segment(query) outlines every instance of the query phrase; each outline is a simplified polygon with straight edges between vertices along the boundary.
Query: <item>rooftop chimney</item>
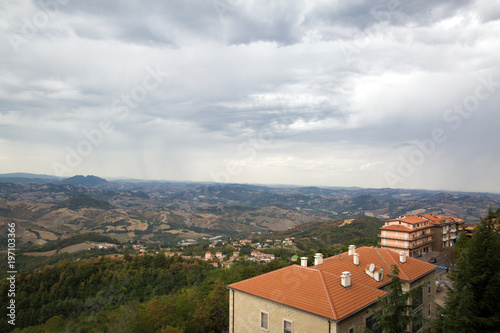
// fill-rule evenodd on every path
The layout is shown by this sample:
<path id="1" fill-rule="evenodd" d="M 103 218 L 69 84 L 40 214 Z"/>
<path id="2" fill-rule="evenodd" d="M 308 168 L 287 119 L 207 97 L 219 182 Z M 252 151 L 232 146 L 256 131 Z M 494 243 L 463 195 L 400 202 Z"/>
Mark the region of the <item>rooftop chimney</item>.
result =
<path id="1" fill-rule="evenodd" d="M 354 245 L 349 245 L 348 250 L 348 255 L 353 255 L 355 252 L 356 246 Z"/>
<path id="2" fill-rule="evenodd" d="M 359 255 L 358 253 L 354 253 L 353 256 L 353 261 L 354 265 L 359 265 Z"/>
<path id="3" fill-rule="evenodd" d="M 308 261 L 307 263 L 308 259 L 307 257 L 302 257 L 300 258 L 301 260 L 301 266 L 303 267 L 307 267 Z"/>
<path id="4" fill-rule="evenodd" d="M 321 253 L 316 253 L 314 259 L 315 257 L 314 265 L 318 265 L 323 263 L 323 254 Z"/>
<path id="5" fill-rule="evenodd" d="M 350 272 L 346 271 L 343 271 L 341 277 L 341 285 L 344 287 L 350 287 L 351 285 L 351 276 Z"/>
<path id="6" fill-rule="evenodd" d="M 401 258 L 399 258 L 401 263 L 406 263 L 406 253 L 405 251 L 401 251 L 399 257 Z"/>

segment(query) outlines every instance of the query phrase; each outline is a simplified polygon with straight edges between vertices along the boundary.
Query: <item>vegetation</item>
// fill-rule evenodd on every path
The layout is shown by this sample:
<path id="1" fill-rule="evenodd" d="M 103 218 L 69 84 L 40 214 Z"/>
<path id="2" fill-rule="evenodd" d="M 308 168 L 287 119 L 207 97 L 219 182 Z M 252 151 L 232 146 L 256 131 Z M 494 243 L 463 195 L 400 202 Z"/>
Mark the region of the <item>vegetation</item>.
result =
<path id="1" fill-rule="evenodd" d="M 343 220 L 338 220 L 327 222 L 315 222 L 300 225 L 292 229 L 277 234 L 283 237 L 289 237 L 294 236 L 298 249 L 305 250 L 313 247 L 324 246 L 329 246 L 339 244 L 345 244 L 348 242 L 355 245 L 370 245 L 374 246 L 377 245 L 379 229 L 385 223 L 381 220 L 376 218 L 365 216 L 360 216 L 353 219 L 352 222 L 341 226 Z"/>
<path id="2" fill-rule="evenodd" d="M 51 266 L 42 267 L 16 276 L 16 332 L 177 332 L 221 332 L 228 326 L 228 292 L 225 285 L 288 265 L 280 260 L 265 264 L 243 261 L 235 263 L 231 269 L 216 269 L 210 263 L 193 259 L 185 260 L 178 256 L 168 257 L 161 253 L 157 255 L 133 256 L 128 255 L 121 258 L 95 258 L 62 262 Z M 0 283 L 0 303 L 5 306 L 9 300 L 7 297 L 8 283 L 5 279 Z M 0 324 L 0 332 L 10 332 L 15 328 L 3 321 Z"/>
<path id="3" fill-rule="evenodd" d="M 114 207 L 106 201 L 100 200 L 84 194 L 77 194 L 72 197 L 62 202 L 57 206 L 61 208 L 64 207 L 74 210 L 82 208 L 110 209 Z"/>
<path id="4" fill-rule="evenodd" d="M 389 293 L 386 297 L 379 298 L 378 304 L 380 305 L 381 310 L 375 313 L 374 316 L 376 320 L 373 332 L 398 333 L 402 333 L 407 332 L 411 324 L 421 319 L 414 315 L 411 301 L 415 298 L 417 290 L 415 288 L 412 292 L 404 293 L 402 289 L 402 283 L 399 277 L 399 269 L 397 265 L 392 265 L 389 276 L 391 279 L 391 283 L 389 287 Z"/>
<path id="5" fill-rule="evenodd" d="M 82 243 L 87 241 L 98 242 L 104 242 L 116 244 L 120 244 L 119 241 L 111 237 L 91 232 L 80 234 L 71 237 L 48 242 L 42 245 L 34 245 L 26 249 L 25 252 L 42 252 L 61 249 L 68 246 L 77 244 Z"/>
<path id="6" fill-rule="evenodd" d="M 461 237 L 457 246 L 458 252 L 457 270 L 450 273 L 453 286 L 450 290 L 444 307 L 439 310 L 439 317 L 434 326 L 437 332 L 497 332 L 500 325 L 500 214 L 500 208 L 494 212 L 490 209 L 487 215 L 475 230 L 472 238 Z"/>

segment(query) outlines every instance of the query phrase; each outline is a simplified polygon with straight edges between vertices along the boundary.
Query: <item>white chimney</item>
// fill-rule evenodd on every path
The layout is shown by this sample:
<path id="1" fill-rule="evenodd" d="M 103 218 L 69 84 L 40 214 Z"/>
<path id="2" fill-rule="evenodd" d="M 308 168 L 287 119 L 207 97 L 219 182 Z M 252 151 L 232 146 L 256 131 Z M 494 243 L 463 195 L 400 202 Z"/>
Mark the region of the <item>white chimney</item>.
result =
<path id="1" fill-rule="evenodd" d="M 401 251 L 399 257 L 400 255 L 400 262 L 402 263 L 406 263 L 406 253 L 405 251 Z"/>
<path id="2" fill-rule="evenodd" d="M 302 257 L 300 258 L 301 260 L 301 266 L 303 267 L 307 267 L 308 261 L 307 263 L 308 259 L 307 257 Z"/>
<path id="3" fill-rule="evenodd" d="M 314 259 L 315 257 L 315 260 L 314 265 L 318 265 L 323 263 L 323 254 L 321 253 L 316 253 Z"/>
<path id="4" fill-rule="evenodd" d="M 353 256 L 353 261 L 354 265 L 359 265 L 359 255 L 358 253 L 354 253 Z"/>
<path id="5" fill-rule="evenodd" d="M 348 255 L 353 255 L 355 253 L 355 249 L 356 249 L 355 245 L 349 245 L 348 250 Z"/>
<path id="6" fill-rule="evenodd" d="M 342 272 L 341 279 L 341 285 L 344 287 L 350 287 L 351 285 L 351 276 L 350 272 L 346 271 L 344 272 Z"/>

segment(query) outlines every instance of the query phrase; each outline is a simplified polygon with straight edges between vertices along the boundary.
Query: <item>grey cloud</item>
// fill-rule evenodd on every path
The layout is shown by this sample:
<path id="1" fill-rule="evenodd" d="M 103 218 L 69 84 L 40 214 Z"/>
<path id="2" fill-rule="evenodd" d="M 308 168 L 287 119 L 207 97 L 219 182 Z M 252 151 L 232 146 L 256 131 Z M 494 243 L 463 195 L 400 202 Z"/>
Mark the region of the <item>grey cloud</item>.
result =
<path id="1" fill-rule="evenodd" d="M 414 147 L 414 142 L 429 139 L 434 128 L 443 128 L 448 138 L 404 186 L 433 187 L 433 181 L 460 187 L 442 168 L 456 167 L 461 176 L 474 171 L 474 161 L 478 160 L 484 169 L 476 181 L 483 189 L 492 188 L 485 179 L 496 174 L 497 159 L 498 86 L 456 130 L 443 116 L 447 109 L 474 95 L 479 78 L 492 74 L 494 81 L 500 80 L 498 40 L 498 8 L 485 2 L 458 1 L 401 1 L 395 11 L 390 12 L 386 1 L 289 2 L 203 1 L 179 1 L 67 2 L 16 54 L 6 39 L 0 40 L 0 71 L 0 151 L 12 151 L 12 146 L 31 153 L 34 142 L 41 147 L 35 155 L 42 173 L 52 173 L 46 160 L 60 156 L 63 162 L 66 148 L 86 139 L 82 131 L 98 128 L 100 119 L 109 118 L 115 128 L 74 172 L 119 170 L 122 176 L 180 179 L 210 180 L 209 173 L 224 170 L 226 161 L 252 159 L 245 164 L 245 172 L 231 181 L 258 181 L 262 179 L 292 183 L 299 177 L 305 181 L 321 180 L 322 185 L 336 185 L 348 179 L 358 186 L 388 186 L 382 182 L 385 169 Z M 166 73 L 161 82 L 122 117 L 111 109 L 112 103 L 140 88 L 150 66 Z M 4 6 L 5 22 L 0 28 L 4 34 L 18 30 L 24 18 L 33 15 L 33 7 L 13 2 Z M 12 166 L 34 164 L 20 153 L 14 155 L 1 156 Z M 251 146 L 252 137 L 270 132 L 265 148 Z M 237 147 L 247 144 L 247 154 L 241 154 Z M 351 54 L 344 54 L 342 46 L 354 48 Z M 68 28 L 56 33 L 58 25 Z"/>

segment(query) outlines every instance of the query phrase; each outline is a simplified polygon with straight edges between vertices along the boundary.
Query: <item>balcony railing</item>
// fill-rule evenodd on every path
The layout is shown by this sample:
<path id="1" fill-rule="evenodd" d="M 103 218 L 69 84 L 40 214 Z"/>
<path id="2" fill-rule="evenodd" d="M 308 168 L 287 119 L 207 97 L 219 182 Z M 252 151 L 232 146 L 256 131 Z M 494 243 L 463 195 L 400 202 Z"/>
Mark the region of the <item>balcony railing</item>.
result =
<path id="1" fill-rule="evenodd" d="M 403 244 L 382 244 L 382 242 L 378 242 L 378 245 L 387 247 L 391 248 L 406 249 L 412 250 L 418 248 L 419 248 L 432 243 L 432 239 L 431 239 L 418 244 L 412 245 L 410 242 L 407 247 Z"/>
<path id="2" fill-rule="evenodd" d="M 406 237 L 395 236 L 391 235 L 387 235 L 387 234 L 384 236 L 381 234 L 378 235 L 379 238 L 384 239 L 382 238 L 389 239 L 399 240 L 412 241 L 417 240 L 423 238 L 434 235 L 434 233 L 432 232 L 428 232 L 428 233 L 417 235 L 419 236 L 404 238 Z"/>

